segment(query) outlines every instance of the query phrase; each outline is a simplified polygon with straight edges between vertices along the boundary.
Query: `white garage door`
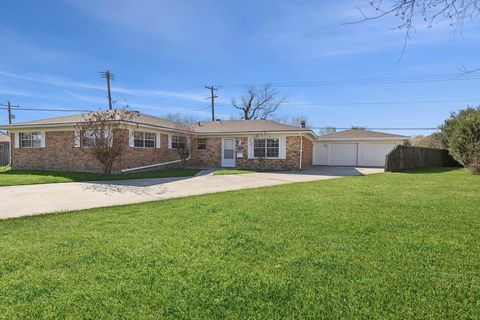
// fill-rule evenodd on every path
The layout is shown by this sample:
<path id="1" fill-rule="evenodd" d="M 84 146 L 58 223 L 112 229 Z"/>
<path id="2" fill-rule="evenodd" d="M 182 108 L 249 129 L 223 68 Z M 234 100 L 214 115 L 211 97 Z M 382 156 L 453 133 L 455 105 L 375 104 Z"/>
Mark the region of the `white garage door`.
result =
<path id="1" fill-rule="evenodd" d="M 375 144 L 372 143 L 364 145 L 364 161 L 360 165 L 369 166 L 376 166 L 383 167 L 385 164 L 385 156 L 395 147 L 395 143 L 388 143 L 382 144 L 384 143 Z"/>
<path id="2" fill-rule="evenodd" d="M 329 146 L 329 165 L 350 166 L 356 166 L 357 162 L 358 144 L 337 143 L 331 143 Z"/>

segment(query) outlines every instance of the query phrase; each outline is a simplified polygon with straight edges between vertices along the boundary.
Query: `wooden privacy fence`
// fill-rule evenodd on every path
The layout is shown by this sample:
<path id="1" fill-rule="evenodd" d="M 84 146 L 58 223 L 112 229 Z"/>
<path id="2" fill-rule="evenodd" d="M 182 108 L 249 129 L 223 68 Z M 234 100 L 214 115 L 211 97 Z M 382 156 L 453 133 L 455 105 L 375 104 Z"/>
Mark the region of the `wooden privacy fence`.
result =
<path id="1" fill-rule="evenodd" d="M 0 166 L 6 166 L 10 164 L 10 143 L 6 142 L 0 142 Z"/>
<path id="2" fill-rule="evenodd" d="M 435 167 L 457 167 L 461 165 L 451 157 L 447 150 L 412 146 L 397 145 L 386 157 L 385 171 L 395 172 L 408 170 Z"/>

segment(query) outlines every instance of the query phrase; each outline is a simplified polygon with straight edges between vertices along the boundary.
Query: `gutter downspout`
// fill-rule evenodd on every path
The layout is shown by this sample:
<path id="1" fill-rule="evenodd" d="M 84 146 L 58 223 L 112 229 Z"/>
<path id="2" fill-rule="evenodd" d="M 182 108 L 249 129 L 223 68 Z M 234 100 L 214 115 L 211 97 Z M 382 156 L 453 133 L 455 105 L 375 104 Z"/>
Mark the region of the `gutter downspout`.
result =
<path id="1" fill-rule="evenodd" d="M 12 162 L 13 149 L 14 145 L 12 145 L 12 142 L 11 131 L 8 131 L 8 135 L 10 139 L 9 146 L 9 162 L 8 166 L 10 166 L 11 168 Z M 15 140 L 15 136 L 14 134 L 14 138 Z"/>
<path id="2" fill-rule="evenodd" d="M 151 168 L 165 165 L 177 163 L 181 162 L 183 160 L 174 160 L 172 161 L 161 163 L 150 165 L 138 167 L 126 169 L 121 170 L 120 172 L 123 173 L 139 170 Z M 187 159 L 184 160 L 186 161 L 190 160 L 191 156 L 190 154 Z"/>
<path id="3" fill-rule="evenodd" d="M 299 134 L 300 138 L 300 150 L 299 165 L 299 169 L 302 170 L 303 168 L 302 169 L 303 155 L 303 137 L 301 133 Z"/>

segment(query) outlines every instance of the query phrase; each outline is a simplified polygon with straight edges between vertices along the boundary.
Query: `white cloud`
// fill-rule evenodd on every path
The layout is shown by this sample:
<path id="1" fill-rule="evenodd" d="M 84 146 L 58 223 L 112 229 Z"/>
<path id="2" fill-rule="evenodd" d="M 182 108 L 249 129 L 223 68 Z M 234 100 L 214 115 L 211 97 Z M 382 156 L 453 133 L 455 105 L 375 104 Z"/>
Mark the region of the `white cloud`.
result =
<path id="1" fill-rule="evenodd" d="M 97 85 L 81 82 L 72 81 L 61 77 L 48 75 L 25 75 L 13 73 L 2 70 L 0 70 L 0 76 L 8 77 L 52 86 L 74 89 L 85 89 L 105 91 L 105 87 Z M 184 91 L 166 90 L 133 89 L 116 86 L 112 88 L 112 92 L 120 93 L 131 96 L 146 97 L 158 97 L 173 98 L 181 100 L 200 102 L 205 102 L 205 97 L 202 93 Z"/>

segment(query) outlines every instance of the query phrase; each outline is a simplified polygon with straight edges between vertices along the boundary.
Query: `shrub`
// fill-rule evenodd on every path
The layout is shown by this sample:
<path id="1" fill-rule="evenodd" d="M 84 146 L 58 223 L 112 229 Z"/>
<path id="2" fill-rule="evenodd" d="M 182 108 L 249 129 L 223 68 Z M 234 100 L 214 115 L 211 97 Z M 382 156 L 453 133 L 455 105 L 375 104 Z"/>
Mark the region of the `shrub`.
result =
<path id="1" fill-rule="evenodd" d="M 424 136 L 422 135 L 416 136 L 412 138 L 411 143 L 412 146 L 431 148 L 444 149 L 444 148 L 440 140 L 439 135 L 438 133 L 432 133 L 434 134 Z"/>
<path id="2" fill-rule="evenodd" d="M 440 139 L 443 145 L 448 146 L 449 151 L 453 158 L 454 158 L 464 166 L 468 168 L 474 173 L 480 173 L 480 107 L 474 108 L 469 107 L 456 113 L 452 113 L 449 119 L 447 119 L 441 127 Z"/>

